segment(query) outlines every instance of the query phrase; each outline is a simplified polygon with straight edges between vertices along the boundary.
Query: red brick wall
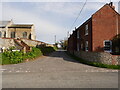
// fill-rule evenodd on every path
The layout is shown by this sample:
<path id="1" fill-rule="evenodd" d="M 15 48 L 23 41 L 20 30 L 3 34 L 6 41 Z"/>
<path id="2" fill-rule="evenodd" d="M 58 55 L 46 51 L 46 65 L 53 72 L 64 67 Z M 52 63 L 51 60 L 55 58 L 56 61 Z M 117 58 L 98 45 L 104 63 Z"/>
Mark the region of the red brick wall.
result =
<path id="1" fill-rule="evenodd" d="M 92 51 L 103 51 L 103 41 L 106 40 L 111 40 L 117 33 L 117 28 L 116 19 L 116 15 L 119 15 L 108 5 L 106 5 L 98 11 L 94 14 L 93 13 L 92 20 L 92 43 L 93 41 L 92 46 L 93 46 Z"/>
<path id="2" fill-rule="evenodd" d="M 76 43 L 77 45 L 76 39 L 77 41 L 76 36 L 76 31 L 73 31 L 73 33 L 68 39 L 68 46 L 67 50 L 72 52 L 76 50 L 77 50 L 77 46 Z"/>
<path id="3" fill-rule="evenodd" d="M 85 52 L 85 41 L 88 41 L 88 51 L 92 51 L 92 19 L 91 18 L 89 19 L 78 28 L 77 30 L 79 30 L 80 35 L 79 33 L 80 37 L 81 38 L 77 39 L 77 44 L 78 42 L 80 46 L 80 50 L 84 50 Z M 85 27 L 88 23 L 88 35 L 85 35 Z M 81 42 L 83 45 L 83 49 L 81 49 Z"/>
<path id="4" fill-rule="evenodd" d="M 118 32 L 120 35 L 120 15 L 118 15 Z"/>

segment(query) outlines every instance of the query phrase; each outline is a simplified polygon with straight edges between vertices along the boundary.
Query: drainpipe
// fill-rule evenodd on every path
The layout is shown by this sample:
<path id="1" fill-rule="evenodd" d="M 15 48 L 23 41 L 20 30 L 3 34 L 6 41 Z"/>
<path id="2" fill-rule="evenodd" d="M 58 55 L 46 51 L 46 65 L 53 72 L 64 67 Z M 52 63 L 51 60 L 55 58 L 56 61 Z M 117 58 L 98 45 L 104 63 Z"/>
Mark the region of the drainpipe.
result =
<path id="1" fill-rule="evenodd" d="M 116 24 L 117 28 L 116 26 L 117 34 L 118 35 L 119 34 L 118 29 L 118 15 L 116 15 Z"/>

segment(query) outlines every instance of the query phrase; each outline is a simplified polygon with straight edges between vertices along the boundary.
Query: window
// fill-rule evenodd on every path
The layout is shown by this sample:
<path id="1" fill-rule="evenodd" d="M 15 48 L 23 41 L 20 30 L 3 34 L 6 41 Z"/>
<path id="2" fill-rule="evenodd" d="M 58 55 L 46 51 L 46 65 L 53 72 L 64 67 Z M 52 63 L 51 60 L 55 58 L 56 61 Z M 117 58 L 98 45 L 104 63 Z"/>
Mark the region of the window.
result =
<path id="1" fill-rule="evenodd" d="M 104 43 L 104 51 L 107 52 L 112 52 L 112 41 L 108 40 L 105 40 Z"/>
<path id="2" fill-rule="evenodd" d="M 83 43 L 81 43 L 81 50 L 83 50 Z"/>
<path id="3" fill-rule="evenodd" d="M 77 43 L 77 51 L 79 51 L 79 43 Z"/>
<path id="4" fill-rule="evenodd" d="M 0 30 L 0 37 L 2 37 L 2 32 Z"/>
<path id="5" fill-rule="evenodd" d="M 79 40 L 79 29 L 77 32 L 77 37 Z"/>
<path id="6" fill-rule="evenodd" d="M 31 32 L 29 35 L 29 39 L 31 39 Z"/>
<path id="7" fill-rule="evenodd" d="M 6 37 L 6 30 L 4 33 L 4 37 Z"/>
<path id="8" fill-rule="evenodd" d="M 85 27 L 85 35 L 88 35 L 88 23 Z"/>
<path id="9" fill-rule="evenodd" d="M 11 38 L 15 38 L 15 32 L 11 32 Z"/>
<path id="10" fill-rule="evenodd" d="M 85 51 L 88 51 L 88 41 L 86 41 L 85 44 Z"/>
<path id="11" fill-rule="evenodd" d="M 27 32 L 23 32 L 23 38 L 27 38 Z"/>

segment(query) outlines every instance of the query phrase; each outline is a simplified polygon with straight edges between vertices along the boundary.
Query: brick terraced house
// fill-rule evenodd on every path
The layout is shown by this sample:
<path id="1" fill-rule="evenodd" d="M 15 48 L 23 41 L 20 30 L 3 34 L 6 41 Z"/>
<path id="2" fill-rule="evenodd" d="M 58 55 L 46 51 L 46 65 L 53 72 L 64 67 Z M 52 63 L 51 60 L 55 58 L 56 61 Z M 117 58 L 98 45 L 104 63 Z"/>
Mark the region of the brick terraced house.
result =
<path id="1" fill-rule="evenodd" d="M 115 11 L 115 7 L 113 6 L 112 2 L 108 4 L 106 4 L 100 9 L 96 12 L 86 21 L 80 26 L 77 28 L 75 28 L 75 29 L 68 39 L 68 46 L 67 51 L 72 54 L 87 61 L 94 62 L 111 65 L 119 65 L 120 57 L 120 55 L 112 55 L 115 54 L 119 54 L 120 50 L 120 43 L 118 40 L 116 43 L 116 37 L 119 37 L 120 33 L 120 14 Z"/>
<path id="2" fill-rule="evenodd" d="M 111 41 L 116 35 L 120 34 L 120 14 L 115 11 L 115 7 L 114 7 L 112 2 L 108 4 L 106 4 L 100 9 L 96 12 L 85 22 L 80 26 L 74 30 L 72 36 L 71 34 L 68 40 L 68 51 L 72 52 L 77 51 L 84 51 L 88 52 L 86 51 L 93 52 L 110 52 L 111 54 L 112 50 L 112 41 Z"/>

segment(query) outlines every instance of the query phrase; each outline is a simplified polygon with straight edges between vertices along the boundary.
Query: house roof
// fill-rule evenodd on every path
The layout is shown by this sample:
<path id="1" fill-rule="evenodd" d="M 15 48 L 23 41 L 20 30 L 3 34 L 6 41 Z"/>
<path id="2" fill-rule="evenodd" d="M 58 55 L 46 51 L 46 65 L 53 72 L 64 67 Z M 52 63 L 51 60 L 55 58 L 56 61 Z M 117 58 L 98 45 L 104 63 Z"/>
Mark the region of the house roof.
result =
<path id="1" fill-rule="evenodd" d="M 82 26 L 84 24 L 85 24 L 91 20 L 93 15 L 100 11 L 103 7 L 108 6 L 118 15 L 120 15 L 116 10 L 112 8 L 113 7 L 108 4 L 106 4 L 98 10 L 93 14 L 92 15 L 92 16 L 79 26 L 76 30 Z"/>
<path id="2" fill-rule="evenodd" d="M 113 9 L 112 5 L 111 7 L 108 3 L 106 4 L 94 13 L 93 15 L 100 11 L 103 7 L 108 6 L 117 14 L 120 15 L 115 9 Z"/>
<path id="3" fill-rule="evenodd" d="M 7 24 L 11 22 L 12 21 L 0 21 L 0 27 L 6 27 Z"/>
<path id="4" fill-rule="evenodd" d="M 30 28 L 34 25 L 32 24 L 14 24 L 8 27 L 9 28 Z"/>

